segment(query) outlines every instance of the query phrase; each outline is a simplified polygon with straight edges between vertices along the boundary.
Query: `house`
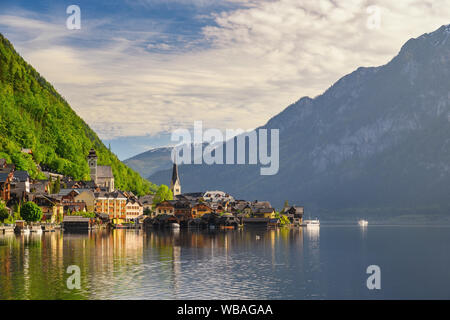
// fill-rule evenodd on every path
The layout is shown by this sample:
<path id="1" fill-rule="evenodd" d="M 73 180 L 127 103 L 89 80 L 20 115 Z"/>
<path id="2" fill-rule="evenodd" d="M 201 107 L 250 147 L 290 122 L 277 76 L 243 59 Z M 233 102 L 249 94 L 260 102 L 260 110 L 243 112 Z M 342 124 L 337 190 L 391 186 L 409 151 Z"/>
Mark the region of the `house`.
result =
<path id="1" fill-rule="evenodd" d="M 265 201 L 259 201 L 255 201 L 250 203 L 246 205 L 242 211 L 243 211 L 244 215 L 250 217 L 267 218 L 271 219 L 275 217 L 275 212 L 274 208 L 272 208 L 269 202 Z"/>
<path id="2" fill-rule="evenodd" d="M 90 149 L 87 159 L 90 170 L 90 176 L 92 181 L 98 186 L 105 189 L 109 192 L 113 192 L 115 190 L 114 183 L 114 177 L 111 166 L 103 166 L 97 165 L 98 158 L 94 149 Z"/>
<path id="3" fill-rule="evenodd" d="M 222 191 L 216 191 L 206 191 L 203 196 L 203 199 L 207 202 L 223 202 L 225 201 L 234 202 L 234 198 L 230 195 Z"/>
<path id="4" fill-rule="evenodd" d="M 193 218 L 200 218 L 204 215 L 207 214 L 211 214 L 213 211 L 209 205 L 204 203 L 198 203 L 193 206 L 192 206 L 191 210 Z"/>
<path id="5" fill-rule="evenodd" d="M 30 193 L 30 177 L 27 171 L 21 170 L 17 171 L 14 171 L 13 178 L 11 182 L 11 197 L 16 199 L 18 201 L 24 201 L 29 193 Z"/>
<path id="6" fill-rule="evenodd" d="M 63 202 L 63 210 L 64 214 L 72 213 L 77 212 L 86 212 L 86 203 L 84 202 Z"/>
<path id="7" fill-rule="evenodd" d="M 8 164 L 6 160 L 4 159 L 0 159 L 0 199 L 6 202 L 10 201 L 11 195 L 11 181 L 12 183 L 15 168 L 14 164 Z"/>
<path id="8" fill-rule="evenodd" d="M 287 216 L 289 218 L 290 222 L 296 224 L 300 225 L 302 222 L 304 211 L 304 207 L 298 206 L 290 206 L 292 207 L 285 208 L 282 214 Z"/>
<path id="9" fill-rule="evenodd" d="M 138 217 L 143 215 L 143 207 L 142 205 L 137 198 L 131 197 L 127 199 L 125 210 L 126 208 L 126 215 L 125 219 L 128 221 L 137 219 Z"/>
<path id="10" fill-rule="evenodd" d="M 11 197 L 11 182 L 13 178 L 13 173 L 12 171 L 10 172 L 0 172 L 0 199 L 4 201 L 5 201 L 5 203 L 9 201 Z"/>
<path id="11" fill-rule="evenodd" d="M 95 209 L 96 199 L 93 191 L 91 190 L 84 189 L 77 195 L 73 198 L 74 203 L 75 202 L 84 202 L 86 206 L 86 211 L 89 212 L 95 212 Z M 79 191 L 78 189 L 77 192 Z"/>
<path id="12" fill-rule="evenodd" d="M 53 223 L 61 221 L 64 213 L 64 209 L 60 199 L 55 197 L 44 194 L 33 194 L 33 198 L 32 201 L 38 205 L 41 209 L 43 213 L 42 220 Z"/>
<path id="13" fill-rule="evenodd" d="M 97 186 L 96 185 L 94 181 L 76 181 L 72 180 L 66 181 L 63 178 L 62 182 L 65 186 L 65 188 L 72 189 L 96 189 Z"/>
<path id="14" fill-rule="evenodd" d="M 204 192 L 195 192 L 193 193 L 186 193 L 175 196 L 174 199 L 184 201 L 196 201 L 194 202 L 202 201 Z"/>
<path id="15" fill-rule="evenodd" d="M 174 213 L 176 217 L 177 217 L 179 221 L 186 221 L 193 218 L 191 208 L 194 204 L 189 201 L 176 201 L 174 205 Z"/>
<path id="16" fill-rule="evenodd" d="M 94 211 L 99 214 L 108 214 L 110 219 L 114 223 L 118 224 L 123 223 L 126 219 L 126 211 L 127 197 L 121 191 L 107 192 L 94 192 L 95 202 Z"/>
<path id="17" fill-rule="evenodd" d="M 31 183 L 30 188 L 30 192 L 33 193 L 48 193 L 50 182 L 48 179 L 46 180 L 33 180 Z"/>
<path id="18" fill-rule="evenodd" d="M 142 205 L 143 207 L 143 211 L 150 210 L 150 212 L 152 211 L 153 201 L 155 195 L 149 194 L 151 195 L 147 195 L 139 197 L 139 201 Z"/>
<path id="19" fill-rule="evenodd" d="M 166 214 L 171 215 L 175 215 L 175 206 L 176 200 L 168 200 L 164 201 L 160 202 L 162 203 L 157 204 L 155 208 L 156 214 L 157 215 Z"/>
<path id="20" fill-rule="evenodd" d="M 260 218 L 274 219 L 275 217 L 275 212 L 274 208 L 257 208 L 252 212 L 251 217 Z"/>

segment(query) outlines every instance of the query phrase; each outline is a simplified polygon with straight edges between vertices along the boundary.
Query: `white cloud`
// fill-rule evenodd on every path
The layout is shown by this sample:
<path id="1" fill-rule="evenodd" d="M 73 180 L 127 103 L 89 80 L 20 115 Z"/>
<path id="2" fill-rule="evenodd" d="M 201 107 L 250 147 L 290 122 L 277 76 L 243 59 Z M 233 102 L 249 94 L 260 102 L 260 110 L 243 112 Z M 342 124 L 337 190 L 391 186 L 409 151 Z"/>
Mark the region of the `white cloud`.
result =
<path id="1" fill-rule="evenodd" d="M 450 24 L 450 8 L 445 0 L 408 0 L 400 1 L 378 0 L 331 1 L 321 0 L 265 0 L 228 0 L 247 4 L 240 9 L 219 14 L 215 18 L 216 25 L 206 26 L 203 30 L 204 39 L 210 41 L 210 46 L 193 47 L 176 53 L 171 43 L 152 41 L 152 37 L 161 35 L 162 30 L 139 32 L 124 30 L 95 47 L 79 49 L 76 40 L 93 37 L 93 32 L 78 33 L 72 43 L 62 40 L 73 35 L 64 26 L 19 16 L 0 16 L 0 24 L 8 27 L 10 37 L 20 53 L 65 96 L 74 109 L 104 138 L 153 134 L 183 126 L 190 127 L 195 120 L 203 120 L 208 127 L 249 129 L 263 124 L 271 117 L 302 96 L 319 94 L 341 77 L 360 66 L 374 66 L 387 63 L 408 39 L 436 29 L 443 24 Z M 380 29 L 367 29 L 368 14 L 366 10 L 369 5 L 377 5 L 381 11 Z M 14 37 L 23 32 L 33 35 L 27 39 L 14 42 Z M 103 23 L 92 21 L 87 25 L 92 31 Z M 208 5 L 206 1 L 196 1 L 197 5 Z M 188 0 L 177 0 L 187 4 Z"/>

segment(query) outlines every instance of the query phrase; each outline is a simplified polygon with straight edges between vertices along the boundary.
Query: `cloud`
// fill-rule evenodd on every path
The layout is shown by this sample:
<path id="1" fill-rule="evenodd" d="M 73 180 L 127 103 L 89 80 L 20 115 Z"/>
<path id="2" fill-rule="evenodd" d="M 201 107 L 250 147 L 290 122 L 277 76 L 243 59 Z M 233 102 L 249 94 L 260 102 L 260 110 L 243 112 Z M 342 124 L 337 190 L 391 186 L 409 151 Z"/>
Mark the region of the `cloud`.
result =
<path id="1" fill-rule="evenodd" d="M 408 39 L 436 29 L 443 24 L 450 24 L 450 8 L 445 0 L 424 1 L 410 0 L 398 1 L 378 0 L 331 1 L 321 0 L 228 0 L 240 7 L 222 12 L 211 11 L 200 34 L 173 34 L 169 25 L 155 25 L 149 20 L 143 28 L 130 28 L 131 20 L 112 29 L 104 27 L 111 21 L 88 19 L 79 32 L 66 30 L 61 23 L 12 13 L 0 17 L 0 26 L 6 27 L 6 34 L 24 57 L 61 92 L 77 112 L 105 139 L 121 136 L 152 135 L 182 127 L 190 128 L 195 120 L 204 120 L 204 127 L 250 129 L 263 124 L 271 117 L 283 110 L 287 105 L 306 95 L 314 96 L 321 93 L 341 77 L 360 66 L 375 66 L 387 63 Z M 373 11 L 366 11 L 371 5 L 379 9 L 379 25 L 368 25 L 374 18 Z M 186 5 L 207 6 L 211 1 L 176 0 Z"/>

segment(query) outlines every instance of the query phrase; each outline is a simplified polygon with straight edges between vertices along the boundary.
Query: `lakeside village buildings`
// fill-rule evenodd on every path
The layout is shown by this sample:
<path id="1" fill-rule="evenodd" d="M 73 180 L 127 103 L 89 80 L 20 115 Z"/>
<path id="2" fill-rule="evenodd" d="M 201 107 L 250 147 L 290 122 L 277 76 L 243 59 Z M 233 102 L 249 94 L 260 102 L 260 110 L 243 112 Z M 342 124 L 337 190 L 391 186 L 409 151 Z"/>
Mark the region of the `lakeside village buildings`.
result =
<path id="1" fill-rule="evenodd" d="M 177 164 L 173 165 L 172 178 L 170 182 L 170 188 L 174 196 L 173 200 L 162 201 L 153 208 L 153 195 L 138 197 L 132 193 L 115 189 L 114 182 L 114 176 L 110 166 L 100 166 L 96 163 L 98 159 L 95 150 L 90 149 L 87 159 L 90 170 L 91 181 L 76 181 L 56 173 L 44 171 L 48 180 L 32 180 L 26 171 L 15 170 L 14 164 L 7 163 L 5 159 L 0 159 L 0 197 L 10 208 L 15 204 L 27 201 L 34 201 L 42 210 L 44 215 L 42 220 L 53 223 L 62 221 L 63 216 L 75 214 L 82 212 L 92 212 L 103 221 L 118 224 L 130 222 L 144 222 L 144 225 L 161 226 L 170 223 L 177 223 L 183 226 L 194 224 L 211 223 L 211 219 L 216 219 L 215 224 L 233 226 L 244 223 L 266 223 L 279 224 L 279 219 L 274 208 L 266 201 L 254 201 L 236 200 L 230 195 L 221 191 L 211 191 L 181 194 L 181 186 Z M 281 214 L 286 216 L 292 224 L 301 224 L 303 216 L 303 207 L 292 206 L 283 208 Z M 51 193 L 51 185 L 59 178 L 61 185 L 58 193 Z"/>

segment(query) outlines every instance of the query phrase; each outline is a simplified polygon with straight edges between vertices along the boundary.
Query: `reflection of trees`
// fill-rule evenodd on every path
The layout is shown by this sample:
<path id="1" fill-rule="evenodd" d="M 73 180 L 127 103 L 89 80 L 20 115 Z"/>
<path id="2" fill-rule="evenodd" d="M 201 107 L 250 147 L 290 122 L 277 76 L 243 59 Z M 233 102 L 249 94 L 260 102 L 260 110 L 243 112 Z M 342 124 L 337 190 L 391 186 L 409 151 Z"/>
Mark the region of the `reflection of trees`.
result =
<path id="1" fill-rule="evenodd" d="M 146 232 L 131 230 L 99 230 L 83 234 L 48 233 L 38 236 L 10 235 L 0 236 L 0 299 L 66 299 L 115 298 L 148 290 L 140 290 L 140 286 L 146 286 L 155 284 L 163 297 L 177 297 L 185 276 L 193 271 L 192 267 L 204 261 L 211 265 L 211 272 L 234 273 L 235 258 L 232 254 L 239 253 L 241 259 L 252 256 L 258 256 L 265 262 L 272 263 L 274 270 L 284 259 L 288 264 L 290 259 L 298 259 L 303 253 L 303 229 L 267 229 L 222 230 L 182 230 L 175 232 L 168 230 L 153 230 Z M 69 265 L 78 265 L 81 270 L 81 290 L 69 290 L 66 286 L 66 281 L 69 275 L 66 271 Z"/>

